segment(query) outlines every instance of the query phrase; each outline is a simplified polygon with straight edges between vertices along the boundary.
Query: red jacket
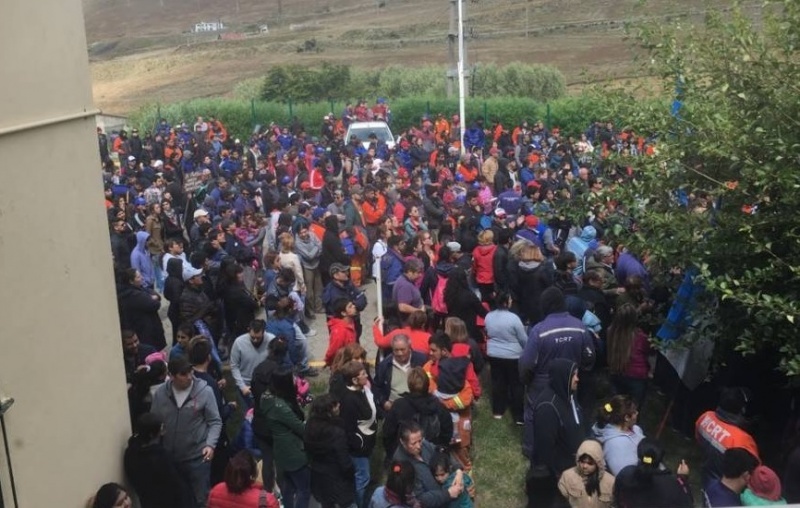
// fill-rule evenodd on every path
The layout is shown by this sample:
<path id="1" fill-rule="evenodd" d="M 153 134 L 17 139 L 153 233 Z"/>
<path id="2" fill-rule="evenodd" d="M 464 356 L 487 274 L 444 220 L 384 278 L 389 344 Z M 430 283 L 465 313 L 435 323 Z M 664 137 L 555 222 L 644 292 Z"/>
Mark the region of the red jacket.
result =
<path id="1" fill-rule="evenodd" d="M 385 197 L 381 193 L 377 193 L 375 203 L 365 200 L 362 204 L 362 214 L 367 225 L 371 225 L 374 226 L 379 225 L 386 215 L 387 205 Z"/>
<path id="2" fill-rule="evenodd" d="M 207 508 L 253 508 L 261 506 L 260 502 L 261 494 L 263 490 L 261 484 L 255 484 L 240 494 L 234 494 L 229 491 L 225 482 L 218 484 L 212 488 L 209 494 Z M 266 494 L 265 499 L 267 508 L 279 508 L 279 504 L 273 494 L 264 492 Z"/>
<path id="3" fill-rule="evenodd" d="M 470 183 L 474 182 L 478 176 L 478 172 L 477 168 L 472 167 L 468 167 L 463 164 L 459 164 L 457 172 L 463 176 L 465 182 Z"/>
<path id="4" fill-rule="evenodd" d="M 493 244 L 489 245 L 480 245 L 473 251 L 473 269 L 477 284 L 492 284 L 495 282 L 494 277 L 493 262 L 495 253 L 497 246 Z"/>
<path id="5" fill-rule="evenodd" d="M 352 320 L 333 317 L 328 320 L 329 336 L 329 345 L 325 355 L 325 365 L 330 366 L 336 353 L 348 344 L 356 342 L 356 332 L 354 324 Z"/>

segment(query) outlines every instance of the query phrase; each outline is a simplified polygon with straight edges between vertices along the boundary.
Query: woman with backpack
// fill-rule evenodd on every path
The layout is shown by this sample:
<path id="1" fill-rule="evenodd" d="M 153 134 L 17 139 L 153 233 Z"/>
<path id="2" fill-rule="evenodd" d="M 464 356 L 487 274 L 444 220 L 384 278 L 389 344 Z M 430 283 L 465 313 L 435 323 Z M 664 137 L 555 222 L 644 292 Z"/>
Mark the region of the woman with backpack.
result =
<path id="1" fill-rule="evenodd" d="M 519 380 L 519 360 L 528 338 L 524 325 L 518 316 L 510 310 L 512 299 L 508 293 L 500 292 L 495 301 L 496 308 L 485 316 L 485 326 L 488 339 L 487 344 L 487 354 L 491 370 L 491 399 L 493 418 L 501 419 L 507 408 L 511 410 L 511 416 L 518 425 L 523 425 L 523 387 Z"/>

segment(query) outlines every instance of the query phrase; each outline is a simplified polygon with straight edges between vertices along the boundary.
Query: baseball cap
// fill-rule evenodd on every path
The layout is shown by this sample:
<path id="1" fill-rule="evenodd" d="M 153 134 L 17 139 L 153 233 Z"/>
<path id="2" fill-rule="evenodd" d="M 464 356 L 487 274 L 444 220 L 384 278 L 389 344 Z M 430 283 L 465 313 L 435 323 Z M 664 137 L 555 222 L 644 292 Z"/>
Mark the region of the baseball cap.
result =
<path id="1" fill-rule="evenodd" d="M 331 276 L 335 275 L 337 273 L 344 272 L 348 272 L 348 274 L 350 270 L 350 266 L 344 265 L 340 263 L 334 263 L 329 267 L 329 272 Z"/>
<path id="2" fill-rule="evenodd" d="M 202 275 L 203 271 L 200 269 L 195 268 L 188 264 L 184 263 L 184 268 L 182 273 L 182 277 L 185 282 L 196 276 Z"/>
<path id="3" fill-rule="evenodd" d="M 539 221 L 537 216 L 533 215 L 529 215 L 525 217 L 525 223 L 526 227 L 530 228 L 534 228 L 538 227 Z"/>
<path id="4" fill-rule="evenodd" d="M 136 159 L 136 157 L 132 155 L 130 155 L 127 160 L 130 161 L 135 161 Z"/>
<path id="5" fill-rule="evenodd" d="M 202 209 L 197 209 L 193 214 L 193 218 L 196 219 L 200 217 L 207 216 L 210 214 L 205 210 L 201 208 Z"/>
<path id="6" fill-rule="evenodd" d="M 461 247 L 460 243 L 453 241 L 451 242 L 446 243 L 447 248 L 452 252 L 450 253 L 456 253 L 461 252 Z"/>

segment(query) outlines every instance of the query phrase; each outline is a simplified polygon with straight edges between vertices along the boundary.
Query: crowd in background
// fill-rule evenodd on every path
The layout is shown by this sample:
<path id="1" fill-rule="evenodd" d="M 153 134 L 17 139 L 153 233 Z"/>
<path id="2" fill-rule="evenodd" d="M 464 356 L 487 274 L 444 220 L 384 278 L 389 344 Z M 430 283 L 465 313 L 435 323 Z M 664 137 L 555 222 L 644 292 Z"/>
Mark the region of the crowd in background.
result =
<path id="1" fill-rule="evenodd" d="M 491 417 L 522 427 L 522 451 L 531 463 L 525 481 L 529 506 L 693 506 L 686 463 L 671 472 L 663 463 L 665 448 L 636 424 L 647 402 L 654 352 L 649 340 L 671 304 L 670 290 L 654 283 L 645 252 L 634 252 L 617 239 L 636 228 L 636 206 L 607 199 L 607 189 L 635 179 L 636 169 L 608 162 L 612 152 L 644 158 L 653 153 L 655 141 L 599 121 L 575 137 L 527 120 L 513 126 L 476 121 L 463 130 L 458 116 L 433 115 L 389 140 L 344 138 L 349 122 L 386 119 L 390 111 L 384 100 L 370 107 L 363 101 L 308 128 L 295 118 L 289 125 L 270 124 L 243 141 L 230 136 L 220 118 L 171 125 L 163 118 L 151 132 L 98 133 L 115 272 L 131 418 L 135 431 L 124 457 L 127 476 L 143 507 L 308 506 L 312 496 L 324 507 L 470 507 L 477 490 L 471 473 L 473 405 L 482 395 L 481 372 L 488 370 Z M 789 457 L 783 483 L 760 459 L 757 444 L 747 429 L 748 391 L 734 387 L 722 391 L 719 406 L 696 419 L 697 442 L 703 449 L 703 502 L 709 506 L 798 502 L 800 451 Z M 309 380 L 320 373 L 310 365 L 308 341 L 318 334 L 308 323 L 324 323 L 330 340 L 323 361 L 330 374 L 328 393 L 311 398 Z M 96 494 L 94 507 L 125 506 L 129 495 L 120 485 L 107 484 Z M 360 319 L 368 304 L 365 287 L 375 281 L 384 306 L 373 324 Z M 372 493 L 370 459 L 381 456 L 387 481 Z M 682 213 L 709 213 L 709 197 L 698 192 Z M 373 370 L 367 361 L 363 341 L 374 340 L 380 352 Z M 606 378 L 613 396 L 599 399 L 598 385 Z M 580 221 L 565 212 L 584 205 Z M 162 307 L 171 326 L 171 338 L 162 325 Z"/>

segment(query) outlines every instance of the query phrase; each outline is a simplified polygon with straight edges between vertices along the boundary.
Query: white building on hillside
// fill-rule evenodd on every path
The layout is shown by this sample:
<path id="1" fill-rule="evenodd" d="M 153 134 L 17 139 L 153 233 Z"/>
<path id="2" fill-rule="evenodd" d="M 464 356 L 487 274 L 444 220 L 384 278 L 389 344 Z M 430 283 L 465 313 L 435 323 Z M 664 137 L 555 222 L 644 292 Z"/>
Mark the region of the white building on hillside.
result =
<path id="1" fill-rule="evenodd" d="M 226 28 L 222 22 L 200 22 L 195 24 L 193 31 L 196 32 L 211 32 L 220 31 Z"/>

